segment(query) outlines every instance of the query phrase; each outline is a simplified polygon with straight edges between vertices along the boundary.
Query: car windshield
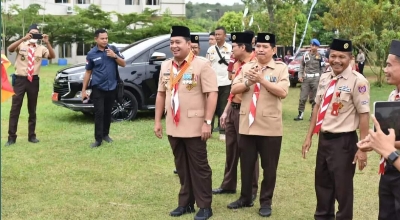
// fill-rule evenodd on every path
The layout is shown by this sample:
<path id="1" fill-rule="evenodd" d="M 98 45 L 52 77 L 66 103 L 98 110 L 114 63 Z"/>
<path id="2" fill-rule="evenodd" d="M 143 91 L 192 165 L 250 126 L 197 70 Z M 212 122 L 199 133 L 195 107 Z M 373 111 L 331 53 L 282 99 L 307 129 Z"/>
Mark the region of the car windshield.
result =
<path id="1" fill-rule="evenodd" d="M 149 38 L 148 38 L 141 40 L 135 42 L 124 48 L 120 51 L 125 58 L 130 58 L 135 55 L 136 55 L 138 51 L 142 51 L 155 43 L 159 42 L 161 39 L 170 37 L 168 36 L 170 35 L 163 35 L 155 37 Z"/>

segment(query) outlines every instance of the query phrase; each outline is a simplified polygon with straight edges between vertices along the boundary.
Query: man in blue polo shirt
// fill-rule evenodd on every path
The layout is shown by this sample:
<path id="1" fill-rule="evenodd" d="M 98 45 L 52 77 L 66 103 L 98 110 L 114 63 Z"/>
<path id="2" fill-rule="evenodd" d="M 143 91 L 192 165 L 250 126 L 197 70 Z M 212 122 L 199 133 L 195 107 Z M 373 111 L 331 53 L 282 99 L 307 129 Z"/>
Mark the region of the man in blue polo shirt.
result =
<path id="1" fill-rule="evenodd" d="M 82 90 L 82 100 L 84 101 L 89 98 L 86 91 L 90 78 L 92 78 L 90 84 L 92 88 L 92 93 L 89 95 L 94 105 L 95 115 L 95 142 L 91 144 L 91 147 L 99 147 L 103 140 L 111 144 L 112 140 L 109 136 L 109 130 L 111 122 L 111 112 L 116 97 L 117 77 L 117 71 L 118 65 L 124 67 L 126 64 L 122 55 L 116 47 L 108 45 L 108 35 L 107 31 L 103 29 L 95 30 L 95 40 L 97 45 L 90 50 L 86 58 L 86 72 L 84 78 Z"/>

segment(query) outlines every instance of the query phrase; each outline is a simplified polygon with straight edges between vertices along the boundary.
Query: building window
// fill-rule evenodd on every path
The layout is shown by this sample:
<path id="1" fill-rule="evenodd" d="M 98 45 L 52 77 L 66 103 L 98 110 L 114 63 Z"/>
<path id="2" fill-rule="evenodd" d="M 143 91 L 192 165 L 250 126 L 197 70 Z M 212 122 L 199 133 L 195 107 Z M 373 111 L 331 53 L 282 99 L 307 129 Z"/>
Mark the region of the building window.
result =
<path id="1" fill-rule="evenodd" d="M 86 56 L 90 50 L 91 50 L 92 46 L 91 44 L 87 44 L 80 42 L 78 43 L 77 44 L 77 48 L 76 55 L 79 56 Z"/>
<path id="2" fill-rule="evenodd" d="M 90 0 L 77 0 L 76 3 L 79 4 L 90 4 Z"/>
<path id="3" fill-rule="evenodd" d="M 159 5 L 159 0 L 146 0 L 146 5 Z"/>
<path id="4" fill-rule="evenodd" d="M 55 0 L 55 3 L 69 3 L 69 0 Z"/>
<path id="5" fill-rule="evenodd" d="M 72 57 L 72 53 L 71 53 L 72 48 L 71 44 L 65 43 L 63 45 L 59 45 L 59 58 L 70 58 Z"/>
<path id="6" fill-rule="evenodd" d="M 140 0 L 125 0 L 125 5 L 140 5 Z"/>

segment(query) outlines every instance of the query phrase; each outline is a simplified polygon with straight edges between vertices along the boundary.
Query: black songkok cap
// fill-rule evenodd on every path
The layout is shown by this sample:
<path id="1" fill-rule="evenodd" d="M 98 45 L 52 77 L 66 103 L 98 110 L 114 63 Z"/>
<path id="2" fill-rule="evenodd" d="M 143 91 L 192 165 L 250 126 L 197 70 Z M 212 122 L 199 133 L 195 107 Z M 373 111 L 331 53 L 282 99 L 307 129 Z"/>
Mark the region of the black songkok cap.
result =
<path id="1" fill-rule="evenodd" d="M 352 42 L 350 40 L 338 39 L 333 39 L 332 44 L 331 42 L 330 49 L 332 50 L 344 52 L 352 52 Z"/>
<path id="2" fill-rule="evenodd" d="M 39 30 L 39 29 L 37 24 L 33 24 L 29 27 L 28 32 L 33 29 Z"/>
<path id="3" fill-rule="evenodd" d="M 276 42 L 275 35 L 270 33 L 258 33 L 257 38 L 257 43 L 265 43 L 276 44 Z"/>
<path id="4" fill-rule="evenodd" d="M 183 26 L 172 26 L 171 31 L 171 37 L 179 36 L 189 38 L 191 38 L 190 31 L 191 30 L 187 27 Z"/>
<path id="5" fill-rule="evenodd" d="M 395 55 L 399 57 L 400 57 L 400 41 L 398 40 L 392 40 L 390 47 L 389 55 L 390 54 Z"/>
<path id="6" fill-rule="evenodd" d="M 191 43 L 195 43 L 199 44 L 199 35 L 191 35 Z"/>
<path id="7" fill-rule="evenodd" d="M 231 37 L 232 43 L 237 43 L 252 44 L 252 40 L 254 36 L 254 34 L 243 32 L 233 32 L 232 34 L 231 32 Z"/>

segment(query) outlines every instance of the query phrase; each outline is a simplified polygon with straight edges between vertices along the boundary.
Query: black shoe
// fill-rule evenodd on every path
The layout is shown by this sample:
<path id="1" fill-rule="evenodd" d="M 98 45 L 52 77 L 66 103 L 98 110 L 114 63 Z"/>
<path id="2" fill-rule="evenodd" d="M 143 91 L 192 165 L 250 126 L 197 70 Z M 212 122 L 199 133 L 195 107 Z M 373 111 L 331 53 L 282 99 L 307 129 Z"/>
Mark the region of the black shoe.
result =
<path id="1" fill-rule="evenodd" d="M 39 140 L 35 138 L 32 138 L 28 139 L 29 142 L 34 143 L 38 143 L 39 141 Z"/>
<path id="2" fill-rule="evenodd" d="M 170 216 L 178 217 L 184 214 L 190 213 L 194 213 L 195 212 L 194 205 L 189 205 L 185 207 L 178 206 L 180 207 L 178 207 L 174 210 L 170 212 Z"/>
<path id="3" fill-rule="evenodd" d="M 112 143 L 113 141 L 108 135 L 104 137 L 103 136 L 103 140 L 107 142 L 108 143 Z"/>
<path id="4" fill-rule="evenodd" d="M 296 121 L 304 120 L 303 119 L 303 112 L 299 111 L 299 115 L 295 118 L 293 119 Z"/>
<path id="5" fill-rule="evenodd" d="M 272 212 L 272 210 L 270 206 L 268 207 L 261 207 L 259 210 L 259 215 L 263 217 L 267 217 L 271 216 Z"/>
<path id="6" fill-rule="evenodd" d="M 98 141 L 95 141 L 95 142 L 91 144 L 91 148 L 95 148 L 99 147 L 102 143 Z"/>
<path id="7" fill-rule="evenodd" d="M 173 172 L 174 174 L 178 174 L 176 168 Z"/>
<path id="8" fill-rule="evenodd" d="M 246 203 L 242 201 L 240 199 L 227 205 L 227 208 L 230 209 L 237 209 L 245 207 L 251 207 L 255 204 L 253 202 L 249 203 Z"/>
<path id="9" fill-rule="evenodd" d="M 236 192 L 236 190 L 227 190 L 220 188 L 216 188 L 218 189 L 213 189 L 212 192 L 214 194 L 235 194 Z"/>
<path id="10" fill-rule="evenodd" d="M 14 140 L 8 140 L 5 145 L 6 146 L 10 146 L 16 143 L 16 141 Z"/>
<path id="11" fill-rule="evenodd" d="M 210 218 L 213 214 L 212 209 L 210 208 L 200 208 L 200 209 L 194 218 L 194 220 L 206 220 Z"/>

